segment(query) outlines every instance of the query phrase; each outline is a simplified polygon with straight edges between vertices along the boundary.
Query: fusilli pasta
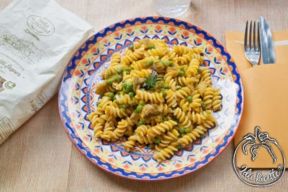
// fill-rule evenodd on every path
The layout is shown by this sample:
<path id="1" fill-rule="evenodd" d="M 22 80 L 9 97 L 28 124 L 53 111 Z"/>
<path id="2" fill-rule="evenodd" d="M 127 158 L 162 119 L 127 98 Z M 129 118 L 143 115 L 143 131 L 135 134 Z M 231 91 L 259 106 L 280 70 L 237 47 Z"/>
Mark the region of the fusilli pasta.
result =
<path id="1" fill-rule="evenodd" d="M 100 95 L 96 111 L 92 112 L 87 117 L 93 127 L 95 137 L 111 142 L 126 138 L 123 144 L 124 148 L 129 151 L 134 149 L 138 145 L 148 145 L 155 150 L 154 157 L 157 161 L 163 161 L 170 158 L 180 149 L 189 145 L 201 137 L 205 135 L 208 129 L 215 127 L 217 122 L 212 113 L 221 110 L 222 106 L 222 96 L 220 90 L 213 87 L 210 69 L 203 65 L 204 56 L 203 51 L 199 48 L 192 48 L 180 45 L 170 47 L 164 41 L 156 39 L 143 39 L 136 42 L 123 53 L 114 53 L 111 57 L 111 63 L 109 67 L 103 71 L 102 76 L 103 81 L 96 85 L 95 92 Z"/>

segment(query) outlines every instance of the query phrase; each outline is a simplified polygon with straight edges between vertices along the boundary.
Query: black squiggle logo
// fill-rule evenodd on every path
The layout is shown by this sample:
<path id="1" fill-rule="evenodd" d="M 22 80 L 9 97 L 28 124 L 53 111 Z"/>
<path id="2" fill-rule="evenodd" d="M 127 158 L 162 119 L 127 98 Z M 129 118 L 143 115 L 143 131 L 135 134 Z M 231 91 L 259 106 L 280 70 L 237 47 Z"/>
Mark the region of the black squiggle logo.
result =
<path id="1" fill-rule="evenodd" d="M 259 126 L 255 126 L 254 130 L 254 134 L 250 133 L 246 134 L 241 141 L 237 146 L 234 152 L 233 159 L 233 168 L 235 172 L 241 181 L 249 185 L 254 186 L 265 186 L 273 184 L 277 181 L 284 175 L 285 171 L 285 156 L 283 151 L 279 144 L 275 138 L 271 138 L 267 132 L 262 132 Z M 238 165 L 237 158 L 237 154 L 241 153 L 247 158 L 246 160 L 250 159 L 252 163 L 253 162 L 257 161 L 258 153 L 260 149 L 264 149 L 271 159 L 271 167 L 275 167 L 268 169 L 255 169 L 251 168 L 245 164 Z"/>

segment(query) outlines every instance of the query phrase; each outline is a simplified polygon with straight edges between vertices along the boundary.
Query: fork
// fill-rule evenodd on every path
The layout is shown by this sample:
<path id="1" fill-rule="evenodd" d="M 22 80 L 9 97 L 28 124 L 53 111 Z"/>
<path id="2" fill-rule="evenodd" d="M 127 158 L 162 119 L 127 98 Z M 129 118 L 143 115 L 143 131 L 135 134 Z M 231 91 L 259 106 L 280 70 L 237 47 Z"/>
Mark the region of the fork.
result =
<path id="1" fill-rule="evenodd" d="M 246 23 L 244 39 L 244 47 L 245 55 L 246 59 L 250 62 L 252 66 L 258 65 L 259 63 L 261 54 L 260 49 L 260 26 L 259 22 L 255 22 L 250 21 L 250 25 L 248 21 Z"/>

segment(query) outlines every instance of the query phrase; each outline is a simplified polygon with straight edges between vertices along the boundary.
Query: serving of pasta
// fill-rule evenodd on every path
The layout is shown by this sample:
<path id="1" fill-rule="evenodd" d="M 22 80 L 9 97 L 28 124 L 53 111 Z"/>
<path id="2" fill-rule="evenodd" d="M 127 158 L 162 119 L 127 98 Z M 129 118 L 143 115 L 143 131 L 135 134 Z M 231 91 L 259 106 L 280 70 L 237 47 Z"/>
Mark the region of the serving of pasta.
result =
<path id="1" fill-rule="evenodd" d="M 222 97 L 219 89 L 213 87 L 210 71 L 208 67 L 204 66 L 203 61 L 204 54 L 200 48 L 193 48 L 181 45 L 169 46 L 165 41 L 157 39 L 143 39 L 135 42 L 123 54 L 116 52 L 112 55 L 110 66 L 102 72 L 102 77 L 103 81 L 96 86 L 95 94 L 99 94 L 101 97 L 98 102 L 96 111 L 91 112 L 88 117 L 94 130 L 95 137 L 110 142 L 114 142 L 120 140 L 124 140 L 123 145 L 126 150 L 130 151 L 140 145 L 149 147 L 155 151 L 153 156 L 155 160 L 160 162 L 169 159 L 179 150 L 186 147 L 207 133 L 208 129 L 214 128 L 218 124 L 212 113 L 221 110 L 222 106 Z"/>

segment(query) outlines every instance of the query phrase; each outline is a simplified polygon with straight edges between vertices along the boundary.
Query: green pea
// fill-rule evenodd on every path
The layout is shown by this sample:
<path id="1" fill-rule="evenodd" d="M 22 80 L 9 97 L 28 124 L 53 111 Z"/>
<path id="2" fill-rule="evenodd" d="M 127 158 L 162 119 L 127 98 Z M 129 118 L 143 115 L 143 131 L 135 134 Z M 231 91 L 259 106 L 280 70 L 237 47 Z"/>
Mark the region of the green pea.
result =
<path id="1" fill-rule="evenodd" d="M 165 116 L 163 117 L 162 118 L 162 122 L 167 121 L 169 119 Z"/>
<path id="2" fill-rule="evenodd" d="M 123 67 L 120 66 L 116 67 L 117 74 L 118 73 L 122 73 L 123 71 Z"/>
<path id="3" fill-rule="evenodd" d="M 137 113 L 141 113 L 142 110 L 144 106 L 139 104 L 136 108 L 135 111 Z"/>
<path id="4" fill-rule="evenodd" d="M 179 77 L 180 76 L 184 76 L 185 74 L 185 72 L 183 68 L 181 68 L 178 72 Z"/>
<path id="5" fill-rule="evenodd" d="M 111 78 L 107 80 L 108 85 L 109 84 L 111 84 L 115 81 Z"/>
<path id="6" fill-rule="evenodd" d="M 129 82 L 125 82 L 123 85 L 123 91 L 126 93 L 132 92 L 133 90 L 133 83 Z"/>
<path id="7" fill-rule="evenodd" d="M 135 93 L 134 92 L 130 92 L 127 94 L 131 97 L 134 97 L 135 95 Z"/>
<path id="8" fill-rule="evenodd" d="M 187 99 L 188 102 L 191 103 L 193 98 L 192 96 L 188 96 Z"/>
<path id="9" fill-rule="evenodd" d="M 179 129 L 180 134 L 183 135 L 186 133 L 186 128 L 183 127 Z"/>
<path id="10" fill-rule="evenodd" d="M 179 150 L 183 149 L 182 148 L 182 147 L 181 144 L 177 145 L 176 149 L 177 148 Z"/>
<path id="11" fill-rule="evenodd" d="M 134 45 L 131 45 L 128 49 L 132 51 L 134 51 Z"/>
<path id="12" fill-rule="evenodd" d="M 167 89 L 171 88 L 170 87 L 168 83 L 164 83 L 163 88 Z"/>
<path id="13" fill-rule="evenodd" d="M 155 45 L 151 44 L 147 46 L 147 49 L 155 49 Z"/>
<path id="14" fill-rule="evenodd" d="M 169 66 L 173 66 L 173 62 L 169 60 L 162 60 L 161 63 L 166 66 L 168 67 Z"/>
<path id="15" fill-rule="evenodd" d="M 162 89 L 161 92 L 164 97 L 168 94 L 167 93 L 165 89 Z"/>
<path id="16" fill-rule="evenodd" d="M 192 128 L 191 127 L 187 127 L 186 126 L 185 131 L 186 134 L 191 132 L 192 130 Z"/>
<path id="17" fill-rule="evenodd" d="M 168 65 L 170 67 L 174 66 L 174 65 L 172 61 L 170 61 Z"/>
<path id="18" fill-rule="evenodd" d="M 158 145 L 159 143 L 160 145 L 161 139 L 158 137 L 157 137 L 154 139 L 154 143 Z"/>
<path id="19" fill-rule="evenodd" d="M 122 104 L 121 106 L 120 104 L 120 108 L 125 109 L 128 107 L 126 104 Z"/>
<path id="20" fill-rule="evenodd" d="M 107 96 L 112 100 L 114 98 L 115 94 L 113 92 L 109 92 L 105 95 Z"/>
<path id="21" fill-rule="evenodd" d="M 132 70 L 131 67 L 123 67 L 123 71 L 130 72 Z"/>
<path id="22" fill-rule="evenodd" d="M 113 82 L 117 82 L 121 80 L 121 76 L 119 75 L 115 75 L 111 77 L 107 80 L 107 83 L 111 85 Z"/>
<path id="23" fill-rule="evenodd" d="M 139 122 L 137 124 L 138 126 L 143 125 L 145 124 L 145 120 L 143 119 L 139 120 Z"/>
<path id="24" fill-rule="evenodd" d="M 145 67 L 148 67 L 154 64 L 154 60 L 152 59 L 148 59 L 145 64 Z"/>

